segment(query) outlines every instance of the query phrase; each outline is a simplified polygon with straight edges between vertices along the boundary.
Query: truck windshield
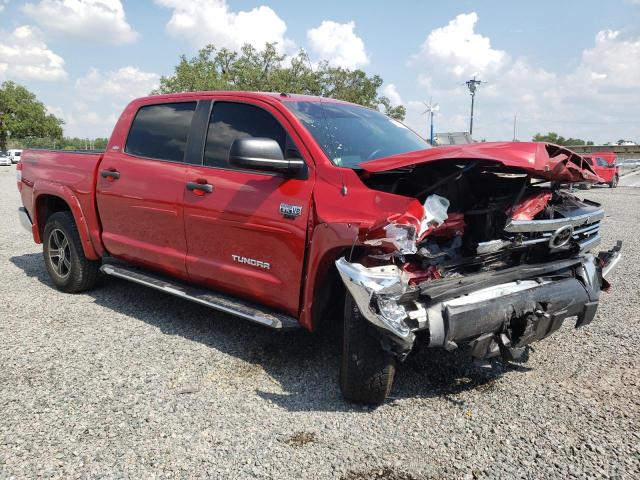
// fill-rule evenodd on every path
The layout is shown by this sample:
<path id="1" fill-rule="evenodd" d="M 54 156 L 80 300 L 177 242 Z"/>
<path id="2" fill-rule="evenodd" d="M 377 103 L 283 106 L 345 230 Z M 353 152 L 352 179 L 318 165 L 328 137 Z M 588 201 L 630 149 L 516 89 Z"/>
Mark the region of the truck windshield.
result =
<path id="1" fill-rule="evenodd" d="M 349 168 L 357 168 L 359 164 L 380 158 L 408 152 L 430 148 L 429 144 L 414 132 L 399 122 L 377 111 L 351 104 L 312 102 L 285 102 L 286 105 L 304 125 L 332 162 L 337 166 Z"/>

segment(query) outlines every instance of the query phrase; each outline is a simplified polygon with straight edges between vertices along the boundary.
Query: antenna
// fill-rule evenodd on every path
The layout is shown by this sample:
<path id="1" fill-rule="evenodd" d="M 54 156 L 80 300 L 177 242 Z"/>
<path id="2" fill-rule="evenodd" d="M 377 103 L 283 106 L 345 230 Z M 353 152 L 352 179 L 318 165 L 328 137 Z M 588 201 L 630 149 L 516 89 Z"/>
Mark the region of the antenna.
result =
<path id="1" fill-rule="evenodd" d="M 428 114 L 430 119 L 430 143 L 433 147 L 434 141 L 434 136 L 433 121 L 434 115 L 439 109 L 439 104 L 437 103 L 434 104 L 432 101 L 432 98 L 430 98 L 429 103 L 423 102 L 426 108 L 426 110 L 421 114 Z"/>

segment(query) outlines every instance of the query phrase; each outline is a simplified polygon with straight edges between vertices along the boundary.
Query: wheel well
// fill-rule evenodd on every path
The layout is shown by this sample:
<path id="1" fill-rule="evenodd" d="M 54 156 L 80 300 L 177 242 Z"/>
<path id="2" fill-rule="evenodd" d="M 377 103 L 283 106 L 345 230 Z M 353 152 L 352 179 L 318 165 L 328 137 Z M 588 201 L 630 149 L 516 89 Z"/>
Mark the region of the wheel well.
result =
<path id="1" fill-rule="evenodd" d="M 40 237 L 42 238 L 45 226 L 50 216 L 57 212 L 66 211 L 71 211 L 70 207 L 62 198 L 52 195 L 42 195 L 38 197 L 36 205 L 36 216 Z"/>
<path id="2" fill-rule="evenodd" d="M 344 309 L 344 304 L 346 293 L 346 288 L 339 274 L 334 262 L 341 257 L 352 258 L 356 261 L 363 255 L 364 251 L 360 248 L 356 247 L 355 249 L 349 248 L 334 252 L 328 255 L 331 260 L 323 262 L 324 268 L 318 273 L 318 277 L 315 284 L 315 288 L 312 315 L 313 324 L 315 328 L 330 329 L 335 328 L 335 322 L 341 322 Z"/>

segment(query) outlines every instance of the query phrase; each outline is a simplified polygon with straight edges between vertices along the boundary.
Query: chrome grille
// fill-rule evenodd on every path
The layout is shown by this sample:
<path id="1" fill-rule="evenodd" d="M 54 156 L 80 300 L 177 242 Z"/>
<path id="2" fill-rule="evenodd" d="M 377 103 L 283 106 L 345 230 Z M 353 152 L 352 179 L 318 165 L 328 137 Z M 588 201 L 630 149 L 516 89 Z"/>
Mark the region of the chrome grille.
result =
<path id="1" fill-rule="evenodd" d="M 599 205 L 592 202 L 577 202 L 576 208 L 571 211 L 564 211 L 562 216 L 553 219 L 535 220 L 515 220 L 508 222 L 505 228 L 505 233 L 512 241 L 523 245 L 548 244 L 551 249 L 568 248 L 577 244 L 581 252 L 587 251 L 599 244 L 601 239 L 599 232 L 600 222 L 604 216 L 604 211 Z M 570 240 L 561 247 L 554 247 L 552 241 L 555 235 L 562 230 L 566 230 L 569 226 L 572 230 Z"/>

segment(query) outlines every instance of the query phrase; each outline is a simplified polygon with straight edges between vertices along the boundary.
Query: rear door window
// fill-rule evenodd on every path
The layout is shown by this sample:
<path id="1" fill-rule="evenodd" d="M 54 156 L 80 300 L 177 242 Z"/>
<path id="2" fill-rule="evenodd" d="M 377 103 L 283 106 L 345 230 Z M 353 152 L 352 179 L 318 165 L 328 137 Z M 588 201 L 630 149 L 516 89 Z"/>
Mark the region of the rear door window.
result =
<path id="1" fill-rule="evenodd" d="M 183 163 L 189 131 L 197 102 L 185 102 L 183 103 L 170 103 L 144 106 L 139 109 L 132 123 L 125 147 L 125 152 L 137 156 Z"/>
<path id="2" fill-rule="evenodd" d="M 283 127 L 271 114 L 260 108 L 249 104 L 225 102 L 216 102 L 212 109 L 206 141 L 204 160 L 204 165 L 223 168 L 229 168 L 228 159 L 231 145 L 235 139 L 256 137 L 273 139 L 277 141 L 284 153 L 287 142 L 287 134 Z"/>

